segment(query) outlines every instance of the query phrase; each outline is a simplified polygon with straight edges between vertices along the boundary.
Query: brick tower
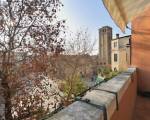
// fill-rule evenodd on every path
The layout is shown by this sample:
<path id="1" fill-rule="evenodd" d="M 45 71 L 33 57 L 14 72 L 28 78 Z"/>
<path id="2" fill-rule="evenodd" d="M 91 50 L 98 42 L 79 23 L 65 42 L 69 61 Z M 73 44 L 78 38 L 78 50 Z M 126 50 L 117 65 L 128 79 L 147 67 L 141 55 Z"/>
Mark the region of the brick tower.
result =
<path id="1" fill-rule="evenodd" d="M 99 55 L 100 63 L 103 65 L 107 65 L 111 64 L 111 47 L 112 33 L 112 28 L 108 26 L 105 26 L 99 29 Z"/>

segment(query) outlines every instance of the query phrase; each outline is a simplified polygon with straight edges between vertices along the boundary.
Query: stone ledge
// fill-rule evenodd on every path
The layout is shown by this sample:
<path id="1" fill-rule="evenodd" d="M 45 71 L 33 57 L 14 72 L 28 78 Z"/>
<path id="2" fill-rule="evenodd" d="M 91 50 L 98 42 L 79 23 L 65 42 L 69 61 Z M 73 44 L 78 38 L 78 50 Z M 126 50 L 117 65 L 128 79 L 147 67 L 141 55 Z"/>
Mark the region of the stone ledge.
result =
<path id="1" fill-rule="evenodd" d="M 85 96 L 82 98 L 83 100 L 87 99 L 90 100 L 91 103 L 102 106 L 103 105 L 107 106 L 106 107 L 107 115 L 107 119 L 110 120 L 111 117 L 117 108 L 117 102 L 120 102 L 122 97 L 130 84 L 132 83 L 131 81 L 131 77 L 136 71 L 136 69 L 134 68 L 129 68 L 127 71 L 122 73 L 105 83 L 103 83 L 92 90 L 87 92 Z M 66 108 L 61 111 L 50 118 L 47 120 L 104 120 L 104 116 L 103 111 L 97 108 L 86 103 L 85 103 L 78 101 L 79 102 L 75 102 Z M 116 92 L 118 96 L 118 101 L 117 101 L 116 100 L 116 96 L 113 94 L 105 91 L 108 91 Z M 94 90 L 96 89 L 102 89 L 100 90 Z M 102 91 L 103 89 L 104 91 Z"/>
<path id="2" fill-rule="evenodd" d="M 99 120 L 100 116 L 102 120 L 103 118 L 103 111 L 100 110 L 92 106 L 85 103 L 83 103 L 78 101 L 76 102 L 75 102 L 69 106 L 58 113 L 51 118 L 47 119 L 50 120 Z"/>

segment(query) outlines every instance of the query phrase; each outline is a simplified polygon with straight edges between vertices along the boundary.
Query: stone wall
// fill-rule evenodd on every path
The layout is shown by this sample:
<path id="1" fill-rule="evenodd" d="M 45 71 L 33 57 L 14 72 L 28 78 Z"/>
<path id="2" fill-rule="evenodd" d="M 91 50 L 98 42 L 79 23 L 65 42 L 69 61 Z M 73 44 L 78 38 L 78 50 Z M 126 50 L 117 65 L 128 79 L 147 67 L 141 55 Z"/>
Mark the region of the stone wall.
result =
<path id="1" fill-rule="evenodd" d="M 99 58 L 101 62 L 101 64 L 105 65 L 106 63 L 106 65 L 111 64 L 111 47 L 112 33 L 112 28 L 108 26 L 105 26 L 99 29 Z"/>
<path id="2" fill-rule="evenodd" d="M 132 116 L 133 114 L 136 96 L 136 69 L 134 68 L 130 68 L 125 72 L 120 74 L 107 82 L 103 83 L 100 85 L 87 92 L 83 97 L 69 106 L 59 112 L 46 120 L 132 120 Z"/>

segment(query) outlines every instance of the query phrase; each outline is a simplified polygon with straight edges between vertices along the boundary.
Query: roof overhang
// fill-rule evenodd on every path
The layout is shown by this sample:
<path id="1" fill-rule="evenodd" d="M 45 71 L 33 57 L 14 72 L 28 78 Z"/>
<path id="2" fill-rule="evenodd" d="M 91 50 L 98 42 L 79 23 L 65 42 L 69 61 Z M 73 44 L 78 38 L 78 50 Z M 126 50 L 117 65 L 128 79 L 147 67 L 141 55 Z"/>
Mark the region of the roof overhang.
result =
<path id="1" fill-rule="evenodd" d="M 126 25 L 139 15 L 150 7 L 150 0 L 103 0 L 103 2 L 109 13 L 112 18 L 118 26 L 124 33 L 126 26 Z"/>

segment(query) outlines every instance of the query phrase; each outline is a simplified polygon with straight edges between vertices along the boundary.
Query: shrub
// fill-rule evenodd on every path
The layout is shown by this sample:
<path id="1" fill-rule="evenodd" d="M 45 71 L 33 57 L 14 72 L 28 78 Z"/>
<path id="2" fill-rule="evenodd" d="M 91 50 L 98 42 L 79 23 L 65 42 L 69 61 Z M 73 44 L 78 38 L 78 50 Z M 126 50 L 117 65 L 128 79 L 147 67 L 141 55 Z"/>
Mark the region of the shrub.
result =
<path id="1" fill-rule="evenodd" d="M 102 66 L 102 67 L 98 69 L 98 71 L 101 75 L 105 77 L 105 80 L 108 80 L 116 76 L 119 72 L 117 71 L 112 71 L 110 67 L 104 66 Z"/>
<path id="2" fill-rule="evenodd" d="M 64 100 L 65 104 L 66 102 L 70 102 L 70 101 L 74 100 L 75 96 L 76 96 L 81 93 L 87 89 L 87 87 L 84 82 L 85 81 L 82 81 L 80 76 L 78 75 L 72 75 L 74 76 L 70 76 L 65 80 L 64 81 L 62 84 L 63 84 L 62 87 L 63 87 L 62 90 L 64 94 Z"/>

